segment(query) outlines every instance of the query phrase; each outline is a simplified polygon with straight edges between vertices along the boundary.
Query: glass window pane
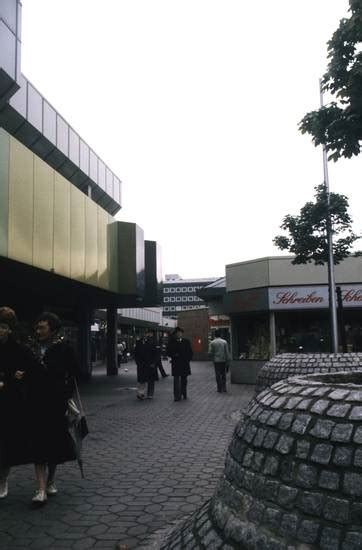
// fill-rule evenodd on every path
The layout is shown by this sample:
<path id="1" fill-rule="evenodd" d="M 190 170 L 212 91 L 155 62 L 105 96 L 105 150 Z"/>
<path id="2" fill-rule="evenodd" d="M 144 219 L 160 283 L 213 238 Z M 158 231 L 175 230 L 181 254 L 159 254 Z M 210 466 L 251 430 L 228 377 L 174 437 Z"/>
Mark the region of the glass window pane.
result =
<path id="1" fill-rule="evenodd" d="M 80 140 L 80 168 L 85 174 L 89 175 L 89 148 L 88 146 L 84 141 Z"/>
<path id="2" fill-rule="evenodd" d="M 55 145 L 56 143 L 56 112 L 45 100 L 43 103 L 43 132 L 45 137 Z"/>
<path id="3" fill-rule="evenodd" d="M 98 160 L 98 184 L 104 191 L 106 188 L 106 168 L 104 163 L 99 159 Z"/>
<path id="4" fill-rule="evenodd" d="M 113 198 L 113 175 L 110 169 L 108 167 L 106 170 L 106 191 L 109 196 Z"/>
<path id="5" fill-rule="evenodd" d="M 69 157 L 72 162 L 76 165 L 79 166 L 79 138 L 78 134 L 76 134 L 72 128 L 69 128 Z"/>
<path id="6" fill-rule="evenodd" d="M 14 34 L 12 34 L 8 27 L 0 19 L 0 66 L 15 80 L 16 43 L 16 38 Z"/>
<path id="7" fill-rule="evenodd" d="M 98 158 L 94 152 L 94 151 L 90 149 L 90 164 L 89 175 L 92 180 L 96 183 L 98 183 Z"/>
<path id="8" fill-rule="evenodd" d="M 42 96 L 34 89 L 32 85 L 28 83 L 28 114 L 27 118 L 30 123 L 42 133 Z"/>
<path id="9" fill-rule="evenodd" d="M 21 87 L 10 99 L 10 103 L 13 108 L 25 118 L 26 118 L 26 105 L 27 97 L 26 99 L 27 91 L 27 81 L 22 75 L 19 83 Z"/>
<path id="10" fill-rule="evenodd" d="M 66 122 L 58 115 L 57 116 L 57 146 L 59 150 L 63 152 L 67 157 L 68 155 L 68 130 L 69 128 Z"/>

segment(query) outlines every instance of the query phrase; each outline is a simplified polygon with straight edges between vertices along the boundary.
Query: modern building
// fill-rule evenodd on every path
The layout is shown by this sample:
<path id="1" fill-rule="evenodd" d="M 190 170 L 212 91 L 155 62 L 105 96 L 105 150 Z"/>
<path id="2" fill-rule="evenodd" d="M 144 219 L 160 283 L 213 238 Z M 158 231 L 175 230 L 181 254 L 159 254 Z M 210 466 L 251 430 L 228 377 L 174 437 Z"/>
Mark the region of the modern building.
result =
<path id="1" fill-rule="evenodd" d="M 174 274 L 170 275 L 166 275 L 162 287 L 162 299 L 163 315 L 175 318 L 179 312 L 198 309 L 207 307 L 203 299 L 198 296 L 198 292 L 205 286 L 214 282 L 217 278 L 182 279 L 179 275 Z"/>
<path id="2" fill-rule="evenodd" d="M 159 303 L 161 279 L 160 253 L 157 243 L 145 240 L 143 230 L 134 223 L 119 222 L 113 217 L 122 206 L 121 180 L 117 176 L 51 104 L 21 72 L 21 4 L 19 0 L 5 0 L 0 2 L 0 269 L 1 275 L 0 304 L 14 307 L 21 319 L 31 323 L 39 312 L 46 309 L 58 312 L 66 324 L 67 335 L 77 342 L 83 374 L 90 375 L 90 329 L 95 309 L 107 308 L 107 345 L 109 374 L 116 372 L 117 308 L 154 306 Z"/>
<path id="3" fill-rule="evenodd" d="M 257 371 L 267 360 L 277 354 L 285 352 L 330 352 L 330 329 L 327 267 L 312 264 L 300 265 L 292 265 L 292 255 L 282 257 L 268 257 L 227 265 L 225 283 L 210 285 L 201 290 L 200 294 L 208 305 L 212 316 L 229 316 L 231 324 L 231 338 L 233 359 L 232 376 L 234 381 L 255 382 Z M 336 286 L 340 288 L 341 301 L 342 307 L 339 311 L 341 334 L 345 336 L 348 351 L 362 351 L 362 258 L 352 256 L 335 266 Z"/>

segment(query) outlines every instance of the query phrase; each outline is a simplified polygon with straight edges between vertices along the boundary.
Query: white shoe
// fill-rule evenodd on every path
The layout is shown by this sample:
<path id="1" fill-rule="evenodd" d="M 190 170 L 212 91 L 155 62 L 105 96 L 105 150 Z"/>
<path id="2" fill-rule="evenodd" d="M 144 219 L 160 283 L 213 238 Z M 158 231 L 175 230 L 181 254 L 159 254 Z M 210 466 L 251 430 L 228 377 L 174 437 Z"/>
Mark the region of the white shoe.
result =
<path id="1" fill-rule="evenodd" d="M 37 490 L 35 493 L 34 497 L 32 498 L 32 502 L 36 504 L 45 504 L 47 500 L 47 496 L 46 491 L 42 490 Z"/>
<path id="2" fill-rule="evenodd" d="M 58 491 L 56 486 L 54 482 L 51 482 L 47 484 L 47 486 L 46 491 L 47 495 L 52 496 L 56 495 Z"/>
<path id="3" fill-rule="evenodd" d="M 7 497 L 8 493 L 8 483 L 7 479 L 0 481 L 0 499 Z"/>

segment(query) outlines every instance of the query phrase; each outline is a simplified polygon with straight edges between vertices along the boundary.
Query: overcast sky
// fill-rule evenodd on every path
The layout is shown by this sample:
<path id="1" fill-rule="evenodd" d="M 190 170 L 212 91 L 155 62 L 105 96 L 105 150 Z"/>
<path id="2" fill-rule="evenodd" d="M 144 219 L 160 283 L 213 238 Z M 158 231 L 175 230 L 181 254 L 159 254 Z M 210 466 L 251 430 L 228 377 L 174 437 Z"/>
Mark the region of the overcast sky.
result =
<path id="1" fill-rule="evenodd" d="M 326 68 L 327 43 L 342 17 L 348 16 L 348 0 L 102 0 L 23 0 L 23 27 L 22 70 L 27 77 L 123 181 L 123 208 L 116 218 L 135 222 L 143 228 L 147 239 L 158 241 L 162 249 L 163 273 L 178 273 L 184 277 L 222 276 L 226 264 L 281 253 L 271 244 L 285 214 L 298 214 L 301 206 L 313 197 L 314 187 L 323 181 L 322 152 L 314 147 L 309 136 L 302 136 L 296 127 L 305 113 L 319 106 L 318 80 Z M 330 164 L 330 186 L 332 191 L 342 192 L 349 197 L 355 232 L 361 233 L 361 162 L 360 158 Z"/>

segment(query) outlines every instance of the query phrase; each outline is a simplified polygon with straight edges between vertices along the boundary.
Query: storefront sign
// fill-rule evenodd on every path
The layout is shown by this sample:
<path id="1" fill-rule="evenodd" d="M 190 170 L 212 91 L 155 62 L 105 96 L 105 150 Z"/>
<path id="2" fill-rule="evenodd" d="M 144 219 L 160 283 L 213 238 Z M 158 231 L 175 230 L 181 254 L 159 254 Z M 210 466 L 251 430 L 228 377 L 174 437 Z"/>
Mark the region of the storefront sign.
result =
<path id="1" fill-rule="evenodd" d="M 294 309 L 307 309 L 328 308 L 329 301 L 328 296 L 328 286 L 311 286 L 309 287 L 277 287 L 268 289 L 269 301 L 269 310 Z M 362 284 L 360 285 L 339 285 L 341 289 L 343 305 L 347 308 L 356 307 L 362 307 Z"/>

